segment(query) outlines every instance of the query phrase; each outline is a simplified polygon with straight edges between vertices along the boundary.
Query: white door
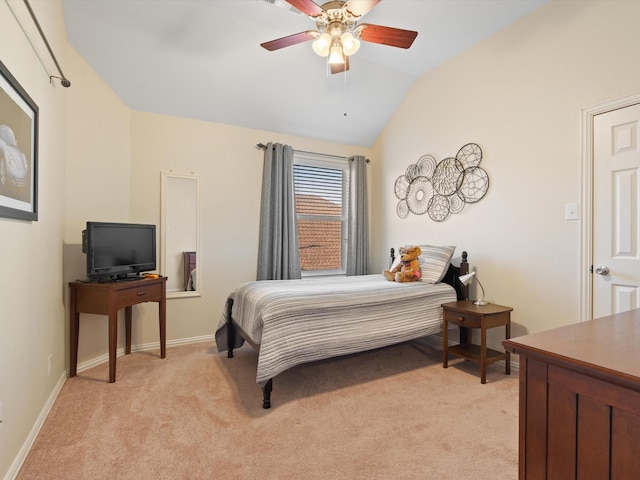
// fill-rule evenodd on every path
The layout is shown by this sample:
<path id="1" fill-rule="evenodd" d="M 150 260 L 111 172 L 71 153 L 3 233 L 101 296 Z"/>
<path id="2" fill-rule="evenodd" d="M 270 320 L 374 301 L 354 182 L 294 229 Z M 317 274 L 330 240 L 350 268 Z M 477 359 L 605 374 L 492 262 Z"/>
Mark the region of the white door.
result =
<path id="1" fill-rule="evenodd" d="M 592 263 L 593 319 L 633 309 L 640 308 L 640 104 L 630 106 L 594 116 L 593 135 L 593 256 Z"/>

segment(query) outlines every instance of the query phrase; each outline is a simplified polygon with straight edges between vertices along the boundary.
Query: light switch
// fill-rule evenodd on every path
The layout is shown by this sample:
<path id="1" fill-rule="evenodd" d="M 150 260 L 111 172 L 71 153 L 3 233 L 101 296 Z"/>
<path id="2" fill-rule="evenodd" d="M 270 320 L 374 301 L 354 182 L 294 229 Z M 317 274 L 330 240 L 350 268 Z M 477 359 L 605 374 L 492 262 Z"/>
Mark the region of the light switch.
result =
<path id="1" fill-rule="evenodd" d="M 578 220 L 579 216 L 578 204 L 576 203 L 570 203 L 565 205 L 565 220 Z"/>

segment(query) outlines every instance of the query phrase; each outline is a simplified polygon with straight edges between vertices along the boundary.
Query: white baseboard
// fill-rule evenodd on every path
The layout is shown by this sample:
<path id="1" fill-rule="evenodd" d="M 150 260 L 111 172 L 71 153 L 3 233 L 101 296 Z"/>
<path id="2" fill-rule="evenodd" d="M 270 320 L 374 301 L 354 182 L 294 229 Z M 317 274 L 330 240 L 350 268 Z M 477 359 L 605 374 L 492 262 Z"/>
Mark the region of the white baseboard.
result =
<path id="1" fill-rule="evenodd" d="M 14 480 L 17 476 L 21 467 L 34 443 L 56 399 L 69 375 L 69 371 L 67 368 L 61 375 L 52 392 L 46 402 L 29 434 L 6 474 L 3 480 Z M 167 341 L 166 346 L 169 347 L 211 341 L 215 340 L 215 335 L 208 335 Z M 108 353 L 84 362 L 77 367 L 78 372 L 85 370 L 109 361 Z M 157 349 L 161 348 L 159 342 L 145 344 L 132 346 L 132 352 L 137 352 Z M 117 350 L 117 356 L 124 355 L 124 348 Z"/>
<path id="2" fill-rule="evenodd" d="M 215 334 L 172 340 L 166 342 L 166 346 L 168 347 L 211 341 L 215 340 Z M 84 362 L 77 365 L 77 372 L 81 372 L 109 361 L 108 353 Z M 131 348 L 131 352 L 139 352 L 152 350 L 156 350 L 160 348 L 160 343 L 158 342 L 146 343 L 148 344 L 132 345 Z M 117 349 L 116 353 L 117 357 L 124 356 L 124 347 Z"/>
<path id="3" fill-rule="evenodd" d="M 50 411 L 68 376 L 68 372 L 64 371 L 61 375 L 53 390 L 48 398 L 35 423 L 18 453 L 8 470 L 3 480 L 14 480 L 18 474 L 45 421 Z"/>

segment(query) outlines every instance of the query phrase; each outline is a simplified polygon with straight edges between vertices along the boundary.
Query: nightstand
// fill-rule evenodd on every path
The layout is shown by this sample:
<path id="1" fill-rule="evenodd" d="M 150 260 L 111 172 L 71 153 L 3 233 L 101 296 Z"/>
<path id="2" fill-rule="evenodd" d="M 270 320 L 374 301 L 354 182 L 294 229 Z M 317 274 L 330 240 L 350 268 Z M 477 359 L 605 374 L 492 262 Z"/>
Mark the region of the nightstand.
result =
<path id="1" fill-rule="evenodd" d="M 505 339 L 510 339 L 510 313 L 513 309 L 509 307 L 495 304 L 479 305 L 474 305 L 472 301 L 467 300 L 443 304 L 443 367 L 448 368 L 448 353 L 453 354 L 479 364 L 481 369 L 481 383 L 486 384 L 486 366 L 500 360 L 505 360 L 505 374 L 510 374 L 510 353 L 504 351 L 500 352 L 486 347 L 486 329 L 505 326 Z M 448 332 L 449 322 L 459 326 L 461 331 L 461 343 L 453 346 L 448 346 Z M 467 335 L 462 335 L 463 329 L 472 329 L 479 328 L 481 332 L 481 341 L 479 346 L 471 343 L 470 330 Z"/>

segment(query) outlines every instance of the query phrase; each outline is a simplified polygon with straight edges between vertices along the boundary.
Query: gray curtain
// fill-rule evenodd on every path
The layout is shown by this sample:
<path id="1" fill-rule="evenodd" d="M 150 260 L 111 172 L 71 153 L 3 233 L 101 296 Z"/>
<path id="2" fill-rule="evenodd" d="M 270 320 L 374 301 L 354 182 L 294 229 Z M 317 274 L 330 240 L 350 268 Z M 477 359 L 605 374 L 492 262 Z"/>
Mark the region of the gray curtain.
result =
<path id="1" fill-rule="evenodd" d="M 257 280 L 277 280 L 301 278 L 301 273 L 296 226 L 294 182 L 293 184 L 293 150 L 291 146 L 275 143 L 268 143 L 265 148 L 263 174 L 260 221 L 258 263 Z"/>
<path id="2" fill-rule="evenodd" d="M 347 276 L 369 274 L 369 233 L 368 210 L 367 175 L 366 171 L 367 161 L 364 156 L 358 155 L 349 158 L 349 205 L 348 230 Z"/>

